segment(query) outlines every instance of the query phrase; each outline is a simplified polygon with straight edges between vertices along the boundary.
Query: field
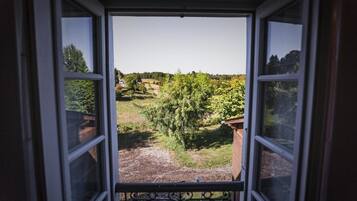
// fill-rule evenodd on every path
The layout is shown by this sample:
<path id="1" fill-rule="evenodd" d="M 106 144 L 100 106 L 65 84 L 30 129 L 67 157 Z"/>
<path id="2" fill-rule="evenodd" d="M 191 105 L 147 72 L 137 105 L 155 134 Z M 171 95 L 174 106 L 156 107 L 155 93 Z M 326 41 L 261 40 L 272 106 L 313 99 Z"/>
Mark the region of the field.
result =
<path id="1" fill-rule="evenodd" d="M 119 130 L 119 161 L 122 181 L 134 181 L 138 182 L 149 181 L 184 181 L 194 180 L 198 178 L 206 181 L 223 180 L 231 180 L 231 174 L 230 166 L 232 149 L 232 132 L 229 128 L 218 125 L 200 128 L 186 150 L 179 146 L 166 136 L 152 129 L 142 113 L 143 108 L 158 100 L 155 98 L 145 98 L 135 99 L 129 100 L 121 100 L 117 101 L 117 110 Z"/>

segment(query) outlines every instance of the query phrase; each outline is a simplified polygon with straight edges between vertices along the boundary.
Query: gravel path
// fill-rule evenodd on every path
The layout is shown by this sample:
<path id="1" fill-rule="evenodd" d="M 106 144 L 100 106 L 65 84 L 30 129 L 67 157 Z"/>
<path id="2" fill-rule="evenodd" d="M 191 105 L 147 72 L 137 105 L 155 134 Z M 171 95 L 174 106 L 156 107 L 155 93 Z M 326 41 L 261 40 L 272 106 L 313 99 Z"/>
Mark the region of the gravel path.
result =
<path id="1" fill-rule="evenodd" d="M 189 182 L 196 182 L 198 178 L 201 181 L 231 181 L 231 167 L 227 166 L 218 168 L 206 169 L 200 169 L 181 167 L 174 161 L 172 155 L 167 151 L 157 147 L 150 143 L 142 147 L 138 147 L 134 149 L 123 149 L 119 151 L 119 180 L 122 182 L 180 182 L 184 181 Z"/>

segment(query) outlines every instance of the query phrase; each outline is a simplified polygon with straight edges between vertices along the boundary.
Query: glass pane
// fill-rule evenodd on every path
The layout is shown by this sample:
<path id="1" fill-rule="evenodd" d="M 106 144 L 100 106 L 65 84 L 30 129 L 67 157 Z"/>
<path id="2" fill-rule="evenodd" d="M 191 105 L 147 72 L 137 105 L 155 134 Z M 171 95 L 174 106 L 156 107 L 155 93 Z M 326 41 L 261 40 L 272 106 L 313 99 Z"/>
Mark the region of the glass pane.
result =
<path id="1" fill-rule="evenodd" d="M 84 73 L 89 72 L 93 72 L 94 65 L 93 34 L 93 16 L 88 12 L 79 6 L 75 4 L 68 1 L 62 1 L 62 41 L 64 60 L 64 67 L 65 71 L 74 72 L 80 72 Z"/>
<path id="2" fill-rule="evenodd" d="M 72 194 L 72 201 L 88 201 L 99 194 L 101 190 L 101 177 L 98 157 L 98 153 L 96 152 L 100 150 L 99 146 L 98 148 L 94 147 L 74 161 L 70 165 L 71 186 Z"/>
<path id="3" fill-rule="evenodd" d="M 96 86 L 95 81 L 83 80 L 65 80 L 65 105 L 67 122 L 68 142 L 68 148 L 71 149 L 80 144 L 94 137 L 97 133 L 97 126 L 96 103 Z"/>
<path id="4" fill-rule="evenodd" d="M 275 142 L 282 145 L 292 152 L 293 151 L 293 147 L 295 131 L 296 109 L 297 105 L 297 82 L 286 82 L 277 81 L 273 82 L 265 82 L 262 84 L 263 100 L 263 112 L 262 131 L 262 135 L 269 138 Z"/>
<path id="5" fill-rule="evenodd" d="M 302 31 L 303 27 L 301 23 L 301 4 L 300 2 L 284 9 L 276 14 L 275 14 L 267 19 L 267 41 L 266 60 L 266 64 L 264 68 L 264 74 L 276 74 L 295 73 L 299 70 L 300 61 L 299 63 L 301 47 L 302 39 Z"/>
<path id="6" fill-rule="evenodd" d="M 292 164 L 277 154 L 264 147 L 260 151 L 260 162 L 258 184 L 258 191 L 268 198 L 267 200 L 274 201 L 285 201 L 289 200 L 290 188 L 292 169 Z"/>

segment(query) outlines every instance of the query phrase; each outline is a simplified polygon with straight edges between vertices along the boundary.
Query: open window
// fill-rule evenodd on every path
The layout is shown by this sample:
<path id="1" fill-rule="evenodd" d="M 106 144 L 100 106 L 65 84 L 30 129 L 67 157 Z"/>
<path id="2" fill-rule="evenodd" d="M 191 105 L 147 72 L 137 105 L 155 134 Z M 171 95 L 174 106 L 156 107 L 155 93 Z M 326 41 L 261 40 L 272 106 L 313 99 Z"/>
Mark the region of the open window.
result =
<path id="1" fill-rule="evenodd" d="M 101 4 L 94 0 L 87 1 L 77 0 L 61 0 L 58 4 L 58 30 L 61 30 L 61 37 L 57 38 L 59 68 L 57 72 L 57 80 L 61 133 L 63 187 L 66 200 L 116 200 L 116 193 L 124 193 L 122 199 L 157 199 L 165 193 L 167 199 L 196 198 L 198 194 L 200 199 L 211 199 L 213 194 L 207 191 L 220 191 L 223 196 L 218 198 L 253 201 L 272 200 L 280 201 L 293 200 L 301 193 L 298 187 L 304 181 L 299 177 L 303 168 L 301 163 L 302 151 L 307 149 L 303 143 L 304 134 L 303 130 L 305 93 L 308 30 L 309 0 L 291 1 L 266 0 L 255 12 L 214 12 L 210 10 L 198 12 L 151 12 L 139 9 L 135 11 L 105 10 Z M 243 132 L 243 139 L 240 143 L 241 152 L 241 175 L 239 181 L 206 183 L 138 184 L 118 183 L 118 157 L 116 108 L 114 88 L 115 80 L 113 57 L 113 15 L 172 15 L 181 16 L 185 15 L 200 16 L 238 16 L 247 18 L 247 68 L 244 125 L 237 126 Z M 243 191 L 240 195 L 229 193 Z"/>
<path id="2" fill-rule="evenodd" d="M 247 39 L 247 19 L 250 15 L 224 16 L 137 16 L 133 14 L 129 16 L 113 16 L 113 36 L 116 85 L 115 91 L 118 120 L 119 166 L 119 182 L 157 183 L 162 182 L 215 182 L 240 180 L 240 172 L 242 149 L 242 139 L 245 92 Z"/>
<path id="3" fill-rule="evenodd" d="M 105 27 L 104 10 L 102 5 L 95 1 L 62 0 L 58 7 L 58 13 L 60 13 L 59 25 L 58 30 L 61 30 L 61 36 L 58 40 L 59 59 L 58 80 L 59 105 L 62 133 L 61 138 L 62 152 L 64 193 L 66 200 L 107 200 L 113 196 L 111 174 L 109 148 L 110 138 L 108 129 L 107 92 L 105 57 L 105 51 L 104 46 L 105 42 L 104 25 Z"/>
<path id="4" fill-rule="evenodd" d="M 304 119 L 304 100 L 306 72 L 306 66 L 305 62 L 307 51 L 306 39 L 307 19 L 308 12 L 306 8 L 308 1 L 299 1 L 267 1 L 256 11 L 255 60 L 254 67 L 252 117 L 251 140 L 250 161 L 248 186 L 248 200 L 274 200 L 278 201 L 295 200 L 299 193 L 298 187 L 302 181 L 299 175 L 301 168 L 300 159 L 304 133 L 302 128 Z"/>

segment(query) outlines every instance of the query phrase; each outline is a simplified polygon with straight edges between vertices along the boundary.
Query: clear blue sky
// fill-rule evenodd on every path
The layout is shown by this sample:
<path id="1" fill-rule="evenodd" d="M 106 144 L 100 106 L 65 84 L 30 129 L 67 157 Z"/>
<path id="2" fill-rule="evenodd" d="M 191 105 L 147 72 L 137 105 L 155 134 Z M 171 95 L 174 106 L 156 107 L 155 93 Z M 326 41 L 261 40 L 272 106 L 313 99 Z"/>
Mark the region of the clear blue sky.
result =
<path id="1" fill-rule="evenodd" d="M 178 17 L 124 17 L 118 16 L 113 18 L 114 60 L 115 67 L 120 69 L 123 73 L 136 72 L 146 72 L 157 71 L 174 73 L 179 70 L 184 73 L 194 71 L 199 71 L 217 74 L 244 74 L 246 67 L 246 18 L 220 18 L 186 17 L 182 18 Z"/>

